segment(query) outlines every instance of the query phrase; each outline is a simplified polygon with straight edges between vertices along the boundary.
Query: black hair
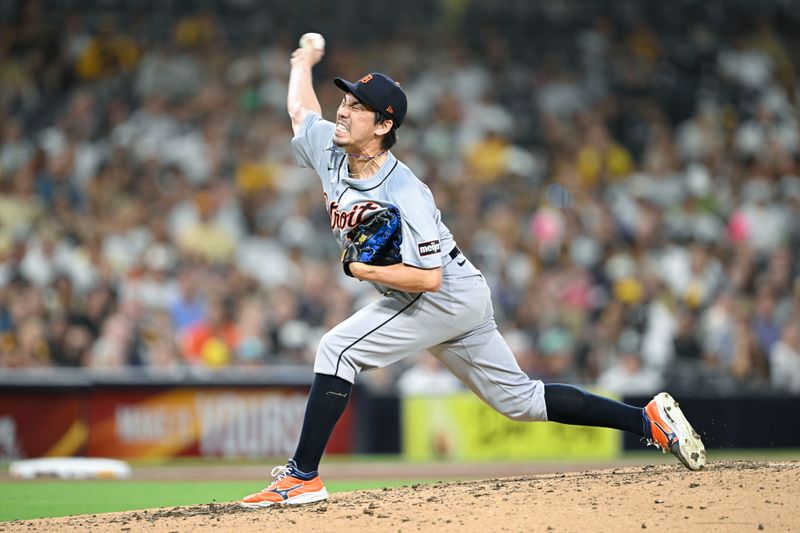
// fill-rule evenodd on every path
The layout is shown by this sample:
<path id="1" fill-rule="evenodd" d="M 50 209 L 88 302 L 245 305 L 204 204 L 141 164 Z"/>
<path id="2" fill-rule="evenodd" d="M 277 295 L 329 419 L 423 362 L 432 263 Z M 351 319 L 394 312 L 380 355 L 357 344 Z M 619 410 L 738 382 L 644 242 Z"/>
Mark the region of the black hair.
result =
<path id="1" fill-rule="evenodd" d="M 395 121 L 391 118 L 378 111 L 375 111 L 375 124 L 379 124 L 386 120 L 392 120 L 392 126 L 389 132 L 385 135 L 383 137 L 381 141 L 381 148 L 384 150 L 388 150 L 396 143 L 397 139 Z"/>

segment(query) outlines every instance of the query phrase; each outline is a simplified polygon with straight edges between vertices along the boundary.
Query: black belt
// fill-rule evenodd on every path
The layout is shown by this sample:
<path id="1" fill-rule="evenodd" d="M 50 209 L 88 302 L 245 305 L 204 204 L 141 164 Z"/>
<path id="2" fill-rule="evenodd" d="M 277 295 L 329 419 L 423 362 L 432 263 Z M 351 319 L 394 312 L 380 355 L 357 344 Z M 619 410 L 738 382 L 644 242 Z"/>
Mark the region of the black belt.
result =
<path id="1" fill-rule="evenodd" d="M 457 256 L 461 254 L 461 252 L 458 246 L 454 246 L 448 254 L 450 258 L 454 260 Z"/>

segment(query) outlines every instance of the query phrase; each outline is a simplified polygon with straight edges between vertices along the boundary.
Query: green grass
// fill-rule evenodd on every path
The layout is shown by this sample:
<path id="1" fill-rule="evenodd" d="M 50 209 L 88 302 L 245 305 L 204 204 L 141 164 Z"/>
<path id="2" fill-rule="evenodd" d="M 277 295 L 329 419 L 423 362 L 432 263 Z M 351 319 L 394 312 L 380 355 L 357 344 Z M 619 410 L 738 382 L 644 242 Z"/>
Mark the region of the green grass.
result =
<path id="1" fill-rule="evenodd" d="M 277 465 L 285 462 L 286 458 L 246 459 L 235 459 L 187 457 L 177 458 L 143 459 L 126 460 L 133 467 L 153 467 L 160 466 L 183 467 L 224 466 L 255 466 L 263 468 L 267 465 Z M 716 460 L 800 460 L 800 449 L 710 449 L 708 454 Z M 326 455 L 324 460 L 326 464 L 354 464 L 387 463 L 392 464 L 409 463 L 402 455 L 394 454 L 376 455 Z M 657 452 L 652 448 L 642 448 L 641 450 L 627 451 L 620 455 L 619 459 L 624 460 L 651 459 Z M 478 463 L 512 463 L 525 462 L 518 460 L 492 460 L 476 461 Z M 7 471 L 9 466 L 8 461 L 0 460 L 0 471 Z M 537 461 L 543 463 L 561 463 L 565 460 L 555 459 Z M 439 464 L 439 461 L 423 461 L 422 463 L 412 462 L 412 464 Z M 599 462 L 595 459 L 585 459 L 584 462 L 594 464 Z M 580 459 L 569 459 L 570 463 L 582 462 Z"/>
<path id="2" fill-rule="evenodd" d="M 0 482 L 0 521 L 110 512 L 138 509 L 219 502 L 235 501 L 262 488 L 257 481 L 206 481 L 200 482 L 154 481 L 22 481 Z M 329 492 L 339 492 L 406 485 L 415 482 L 406 480 L 370 480 L 366 481 L 341 481 L 325 482 Z"/>

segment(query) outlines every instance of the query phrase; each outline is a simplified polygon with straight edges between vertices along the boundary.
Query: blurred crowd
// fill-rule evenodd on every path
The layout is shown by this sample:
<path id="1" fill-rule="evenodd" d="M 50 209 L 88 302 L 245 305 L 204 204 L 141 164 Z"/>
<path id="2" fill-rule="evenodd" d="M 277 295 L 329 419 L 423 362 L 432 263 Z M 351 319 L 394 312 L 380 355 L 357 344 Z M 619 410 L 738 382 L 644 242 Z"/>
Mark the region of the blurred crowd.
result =
<path id="1" fill-rule="evenodd" d="M 82 367 L 110 370 L 136 365 L 164 371 L 188 364 L 213 368 L 312 362 L 321 334 L 379 295 L 342 274 L 315 174 L 296 165 L 288 143 L 292 133 L 285 109 L 288 59 L 299 34 L 310 29 L 325 33 L 330 47 L 314 77 L 324 112 L 331 118 L 341 95 L 329 79 L 382 70 L 401 82 L 409 97 L 409 114 L 393 152 L 432 188 L 443 217 L 464 253 L 482 270 L 493 290 L 497 322 L 527 374 L 544 380 L 592 384 L 619 394 L 649 393 L 663 387 L 727 391 L 768 387 L 800 393 L 800 151 L 797 16 L 784 16 L 779 0 L 735 14 L 719 12 L 714 3 L 681 2 L 677 21 L 634 2 L 603 3 L 586 10 L 580 2 L 447 3 L 427 23 L 354 39 L 345 25 L 240 36 L 235 23 L 248 8 L 268 18 L 270 3 L 220 2 L 219 10 L 159 12 L 159 32 L 144 14 L 104 12 L 102 6 L 56 10 L 50 1 L 11 2 L 0 14 L 0 367 Z M 426 355 L 362 377 L 373 386 L 409 393 L 442 373 Z M 510 21 L 504 9 L 519 10 Z"/>

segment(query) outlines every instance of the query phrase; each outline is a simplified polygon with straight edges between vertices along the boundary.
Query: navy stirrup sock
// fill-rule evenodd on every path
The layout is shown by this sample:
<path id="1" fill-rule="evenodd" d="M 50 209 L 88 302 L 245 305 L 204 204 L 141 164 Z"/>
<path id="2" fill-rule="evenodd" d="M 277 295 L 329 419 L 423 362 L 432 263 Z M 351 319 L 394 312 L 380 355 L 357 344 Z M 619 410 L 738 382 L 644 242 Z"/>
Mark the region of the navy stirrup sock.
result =
<path id="1" fill-rule="evenodd" d="M 545 384 L 545 398 L 548 420 L 565 424 L 614 428 L 632 433 L 641 437 L 646 437 L 644 426 L 643 409 L 635 407 L 610 399 L 589 393 L 577 387 L 563 384 Z"/>
<path id="2" fill-rule="evenodd" d="M 306 480 L 310 480 L 317 477 L 318 473 L 316 470 L 308 472 L 301 471 L 298 467 L 294 459 L 290 459 L 287 464 L 290 468 L 290 475 L 299 479 Z"/>
<path id="3" fill-rule="evenodd" d="M 352 388 L 352 384 L 344 379 L 335 376 L 316 374 L 309 395 L 299 442 L 293 458 L 298 470 L 304 473 L 316 473 L 326 446 L 336 424 L 346 408 Z"/>

